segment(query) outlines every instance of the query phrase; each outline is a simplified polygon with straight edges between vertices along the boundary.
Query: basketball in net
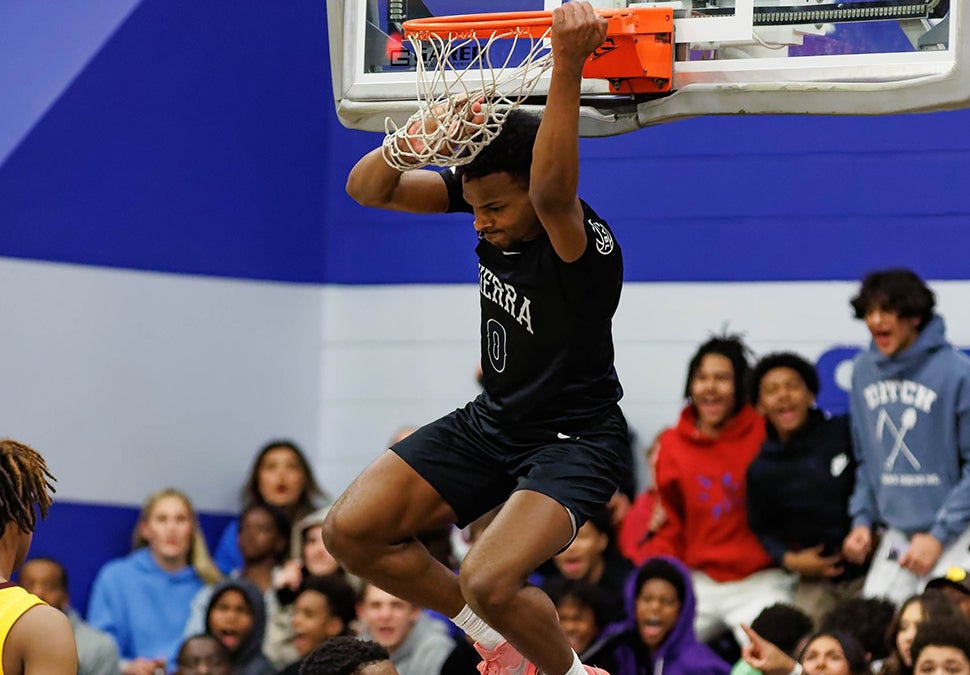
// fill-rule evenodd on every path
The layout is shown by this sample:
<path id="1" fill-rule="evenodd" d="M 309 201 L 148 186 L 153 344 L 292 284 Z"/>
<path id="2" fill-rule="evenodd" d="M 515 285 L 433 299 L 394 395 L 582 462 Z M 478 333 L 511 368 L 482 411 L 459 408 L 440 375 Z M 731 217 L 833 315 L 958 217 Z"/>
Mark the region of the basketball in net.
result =
<path id="1" fill-rule="evenodd" d="M 532 11 L 452 16 L 410 20 L 403 24 L 405 37 L 417 58 L 416 74 L 418 110 L 400 127 L 387 117 L 382 152 L 387 164 L 402 171 L 424 166 L 458 166 L 471 162 L 484 146 L 498 136 L 508 114 L 532 95 L 542 76 L 552 67 L 551 32 L 552 12 Z M 673 13 L 669 8 L 631 8 L 616 10 L 596 10 L 608 20 L 606 43 L 588 58 L 583 76 L 608 79 L 612 93 L 653 94 L 669 92 L 673 67 Z"/>

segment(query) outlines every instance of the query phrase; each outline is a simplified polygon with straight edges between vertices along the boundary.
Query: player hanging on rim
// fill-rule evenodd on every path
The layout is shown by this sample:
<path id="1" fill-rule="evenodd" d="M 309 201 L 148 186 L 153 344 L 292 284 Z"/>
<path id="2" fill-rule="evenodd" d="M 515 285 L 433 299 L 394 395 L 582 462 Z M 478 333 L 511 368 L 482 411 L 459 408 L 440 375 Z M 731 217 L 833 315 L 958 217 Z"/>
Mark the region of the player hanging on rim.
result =
<path id="1" fill-rule="evenodd" d="M 448 615 L 471 636 L 484 660 L 478 670 L 492 675 L 606 673 L 580 663 L 559 626 L 552 603 L 539 589 L 525 585 L 528 574 L 568 544 L 587 517 L 613 495 L 620 473 L 629 470 L 627 428 L 617 404 L 622 392 L 613 364 L 611 325 L 622 285 L 622 258 L 608 226 L 577 196 L 579 93 L 584 59 L 605 40 L 606 24 L 586 2 L 572 2 L 553 10 L 551 38 L 554 61 L 546 107 L 541 121 L 520 111 L 510 114 L 500 135 L 470 163 L 453 171 L 395 170 L 386 165 L 380 147 L 365 155 L 349 173 L 347 192 L 362 205 L 419 213 L 472 212 L 478 239 L 484 393 L 466 406 L 414 432 L 370 464 L 334 505 L 323 528 L 327 548 L 350 570 L 401 598 Z M 458 576 L 434 560 L 415 538 L 416 534 L 451 523 L 466 524 L 504 502 L 502 509 L 465 557 Z"/>
<path id="2" fill-rule="evenodd" d="M 77 650 L 71 626 L 67 616 L 10 581 L 11 574 L 23 564 L 31 544 L 38 511 L 44 519 L 51 504 L 51 476 L 42 457 L 32 447 L 4 438 L 0 443 L 0 523 L 3 529 L 0 538 L 0 648 L 2 656 L 2 672 L 6 675 L 21 675 L 25 673 L 73 674 L 77 673 Z"/>

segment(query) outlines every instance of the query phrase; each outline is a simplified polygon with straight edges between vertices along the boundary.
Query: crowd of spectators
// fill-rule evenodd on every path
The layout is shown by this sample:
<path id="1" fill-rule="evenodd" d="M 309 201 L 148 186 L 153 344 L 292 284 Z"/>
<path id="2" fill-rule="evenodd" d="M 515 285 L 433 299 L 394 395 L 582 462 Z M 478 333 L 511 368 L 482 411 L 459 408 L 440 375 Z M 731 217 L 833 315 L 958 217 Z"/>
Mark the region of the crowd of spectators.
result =
<path id="1" fill-rule="evenodd" d="M 867 275 L 851 304 L 873 341 L 854 361 L 849 415 L 832 416 L 816 407 L 820 381 L 810 359 L 788 351 L 755 358 L 739 335 L 717 335 L 701 343 L 687 365 L 680 419 L 656 435 L 647 450 L 648 482 L 637 494 L 621 495 L 579 528 L 573 543 L 538 569 L 530 581 L 548 592 L 575 653 L 613 675 L 681 675 L 827 673 L 844 675 L 970 672 L 970 551 L 970 363 L 949 344 L 930 288 L 913 272 L 896 269 Z M 86 621 L 69 605 L 68 572 L 56 559 L 29 559 L 18 579 L 26 589 L 67 614 L 77 639 L 80 674 L 151 675 L 162 673 L 228 672 L 244 675 L 311 672 L 321 645 L 332 643 L 335 655 L 348 654 L 347 639 L 375 646 L 378 662 L 403 675 L 473 675 L 478 657 L 461 632 L 447 620 L 348 574 L 327 550 L 321 532 L 330 502 L 301 449 L 290 441 L 271 441 L 257 453 L 243 490 L 243 506 L 210 555 L 189 497 L 173 488 L 148 496 L 136 524 L 131 554 L 105 564 L 94 581 Z M 461 563 L 460 532 L 444 530 L 420 538 L 439 560 L 456 569 Z M 463 531 L 470 538 L 489 525 L 487 516 Z"/>

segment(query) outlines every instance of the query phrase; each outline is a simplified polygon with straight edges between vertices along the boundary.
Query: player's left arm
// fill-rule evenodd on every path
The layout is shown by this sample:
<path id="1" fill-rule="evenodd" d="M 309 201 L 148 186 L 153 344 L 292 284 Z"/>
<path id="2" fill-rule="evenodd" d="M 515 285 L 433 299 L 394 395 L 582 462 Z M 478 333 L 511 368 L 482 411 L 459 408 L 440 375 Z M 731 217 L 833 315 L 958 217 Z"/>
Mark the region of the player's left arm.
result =
<path id="1" fill-rule="evenodd" d="M 554 63 L 545 108 L 533 151 L 529 193 L 532 204 L 558 256 L 566 262 L 573 262 L 582 256 L 587 246 L 583 209 L 577 194 L 579 169 L 579 125 L 580 91 L 583 66 L 588 55 L 606 39 L 606 22 L 587 2 L 573 1 L 553 9 L 551 37 Z"/>
<path id="2" fill-rule="evenodd" d="M 24 675 L 73 675 L 77 673 L 77 649 L 72 628 L 68 619 L 62 612 L 47 605 L 36 605 L 24 613 L 12 627 L 4 644 L 5 658 L 7 649 L 14 649 L 15 659 L 22 663 Z"/>

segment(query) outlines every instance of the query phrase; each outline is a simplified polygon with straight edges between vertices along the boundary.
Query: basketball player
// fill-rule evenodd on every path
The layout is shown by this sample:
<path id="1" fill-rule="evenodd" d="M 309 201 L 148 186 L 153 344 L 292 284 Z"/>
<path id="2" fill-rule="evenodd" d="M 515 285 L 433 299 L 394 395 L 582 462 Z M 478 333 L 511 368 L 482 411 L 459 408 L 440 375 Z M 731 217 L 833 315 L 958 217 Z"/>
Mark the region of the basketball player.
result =
<path id="1" fill-rule="evenodd" d="M 421 213 L 460 211 L 473 213 L 478 242 L 484 392 L 468 405 L 412 433 L 370 464 L 334 505 L 323 528 L 328 549 L 351 570 L 394 595 L 447 615 L 478 643 L 482 673 L 568 675 L 605 672 L 581 664 L 562 631 L 549 598 L 524 582 L 537 566 L 567 546 L 587 517 L 611 498 L 629 457 L 626 425 L 616 403 L 623 394 L 614 369 L 611 321 L 621 291 L 622 263 L 620 251 L 607 225 L 577 196 L 579 93 L 584 59 L 605 40 L 606 24 L 586 2 L 571 2 L 553 10 L 551 38 L 554 64 L 542 122 L 522 112 L 511 113 L 500 135 L 471 163 L 454 171 L 396 170 L 386 164 L 378 147 L 354 166 L 346 184 L 349 194 L 363 205 Z M 430 556 L 414 536 L 451 523 L 466 524 L 504 502 L 504 506 L 465 557 L 458 577 Z"/>
<path id="2" fill-rule="evenodd" d="M 51 476 L 42 457 L 32 448 L 8 439 L 0 440 L 0 517 L 3 530 L 0 540 L 0 649 L 3 675 L 20 675 L 35 673 L 74 675 L 77 671 L 77 651 L 70 623 L 66 615 L 9 581 L 13 572 L 23 564 L 31 544 L 36 520 L 35 508 L 44 519 L 51 504 Z"/>

